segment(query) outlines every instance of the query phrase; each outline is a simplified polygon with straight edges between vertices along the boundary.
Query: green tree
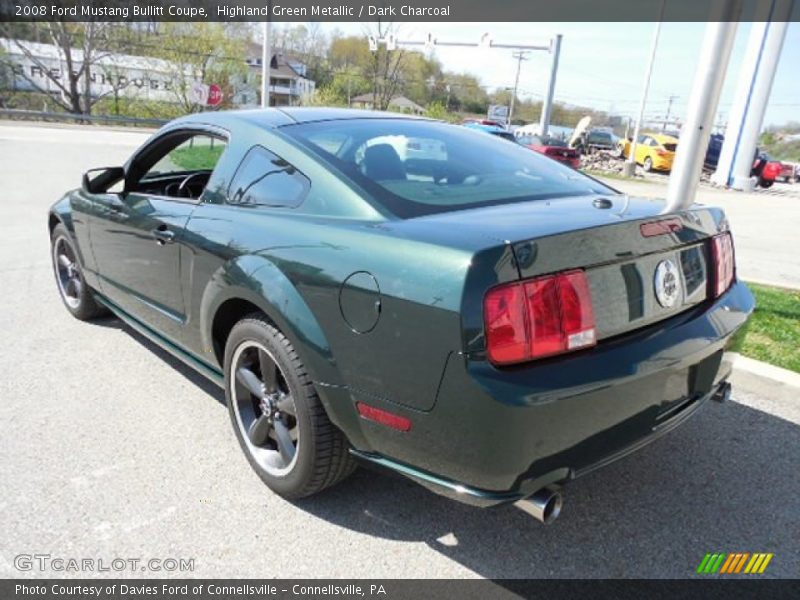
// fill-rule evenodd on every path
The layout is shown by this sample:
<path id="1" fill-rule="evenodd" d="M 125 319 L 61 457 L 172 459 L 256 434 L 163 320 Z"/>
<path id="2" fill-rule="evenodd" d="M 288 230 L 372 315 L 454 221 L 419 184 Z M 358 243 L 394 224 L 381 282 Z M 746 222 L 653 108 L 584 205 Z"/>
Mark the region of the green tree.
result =
<path id="1" fill-rule="evenodd" d="M 194 103 L 191 93 L 193 82 L 219 85 L 223 90 L 225 101 L 222 106 L 227 105 L 233 94 L 233 81 L 247 76 L 248 68 L 245 61 L 249 32 L 240 24 L 206 22 L 164 23 L 157 48 L 153 49 L 152 55 L 166 61 L 171 69 L 172 91 L 176 102 L 185 113 L 196 112 L 203 108 Z"/>

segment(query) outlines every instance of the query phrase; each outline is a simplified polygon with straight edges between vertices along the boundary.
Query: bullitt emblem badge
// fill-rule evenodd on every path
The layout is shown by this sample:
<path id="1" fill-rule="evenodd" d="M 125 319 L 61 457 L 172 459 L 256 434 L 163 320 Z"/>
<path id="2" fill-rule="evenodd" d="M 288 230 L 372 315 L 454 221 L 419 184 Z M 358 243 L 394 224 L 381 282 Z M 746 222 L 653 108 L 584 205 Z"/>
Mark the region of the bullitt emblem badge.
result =
<path id="1" fill-rule="evenodd" d="M 654 282 L 656 298 L 661 306 L 667 308 L 673 307 L 676 303 L 680 294 L 681 288 L 679 273 L 675 264 L 672 260 L 667 259 L 660 262 L 656 268 Z"/>

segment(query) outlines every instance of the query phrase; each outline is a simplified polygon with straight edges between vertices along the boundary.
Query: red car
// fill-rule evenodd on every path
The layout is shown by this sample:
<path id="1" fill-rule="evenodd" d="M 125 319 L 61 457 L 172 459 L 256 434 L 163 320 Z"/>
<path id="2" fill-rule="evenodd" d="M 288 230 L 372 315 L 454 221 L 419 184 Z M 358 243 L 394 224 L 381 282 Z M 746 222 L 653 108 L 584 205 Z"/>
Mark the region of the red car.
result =
<path id="1" fill-rule="evenodd" d="M 567 142 L 551 137 L 543 138 L 539 136 L 531 135 L 524 135 L 517 138 L 519 143 L 528 147 L 570 167 L 577 169 L 580 165 L 580 155 L 578 150 L 568 147 Z"/>
<path id="2" fill-rule="evenodd" d="M 754 162 L 752 174 L 758 178 L 757 186 L 764 188 L 771 187 L 780 174 L 782 170 L 783 165 L 779 162 L 771 160 L 767 154 L 761 152 Z"/>

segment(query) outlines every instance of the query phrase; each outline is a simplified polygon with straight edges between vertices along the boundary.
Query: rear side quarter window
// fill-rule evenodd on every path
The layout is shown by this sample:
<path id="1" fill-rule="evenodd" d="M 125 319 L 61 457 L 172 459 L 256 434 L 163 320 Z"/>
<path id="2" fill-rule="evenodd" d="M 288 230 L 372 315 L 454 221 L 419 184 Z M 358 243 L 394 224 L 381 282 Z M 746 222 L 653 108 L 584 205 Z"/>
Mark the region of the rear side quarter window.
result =
<path id="1" fill-rule="evenodd" d="M 254 146 L 247 153 L 237 169 L 228 189 L 228 204 L 247 206 L 261 206 L 294 208 L 302 204 L 310 188 L 310 182 L 308 178 L 285 160 L 261 146 Z"/>

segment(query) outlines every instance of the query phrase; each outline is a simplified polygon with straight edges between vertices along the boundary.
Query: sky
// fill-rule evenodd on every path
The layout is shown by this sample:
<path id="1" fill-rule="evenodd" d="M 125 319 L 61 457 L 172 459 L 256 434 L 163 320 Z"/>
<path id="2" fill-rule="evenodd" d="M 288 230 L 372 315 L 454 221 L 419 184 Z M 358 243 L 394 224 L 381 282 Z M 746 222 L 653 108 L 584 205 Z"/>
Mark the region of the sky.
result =
<path id="1" fill-rule="evenodd" d="M 555 96 L 556 101 L 590 107 L 635 117 L 638 110 L 655 23 L 398 23 L 400 39 L 424 39 L 428 33 L 441 40 L 476 41 L 486 32 L 497 43 L 546 44 L 555 33 L 563 36 Z M 663 23 L 644 118 L 660 117 L 665 114 L 670 95 L 674 95 L 671 114 L 684 117 L 706 23 L 669 23 Z M 765 126 L 785 124 L 790 121 L 800 122 L 800 78 L 797 73 L 800 62 L 800 23 L 790 23 L 764 121 Z M 491 88 L 513 86 L 516 68 L 511 50 L 495 49 L 489 50 L 439 47 L 433 51 L 446 70 L 471 73 Z M 545 91 L 550 65 L 550 55 L 545 52 L 532 52 L 522 66 L 519 87 L 519 97 L 540 99 Z M 740 23 L 719 105 L 718 122 L 724 122 L 732 102 L 751 27 L 749 23 Z M 346 35 L 363 35 L 370 25 L 362 23 L 326 23 L 321 26 L 326 31 L 340 30 Z"/>

